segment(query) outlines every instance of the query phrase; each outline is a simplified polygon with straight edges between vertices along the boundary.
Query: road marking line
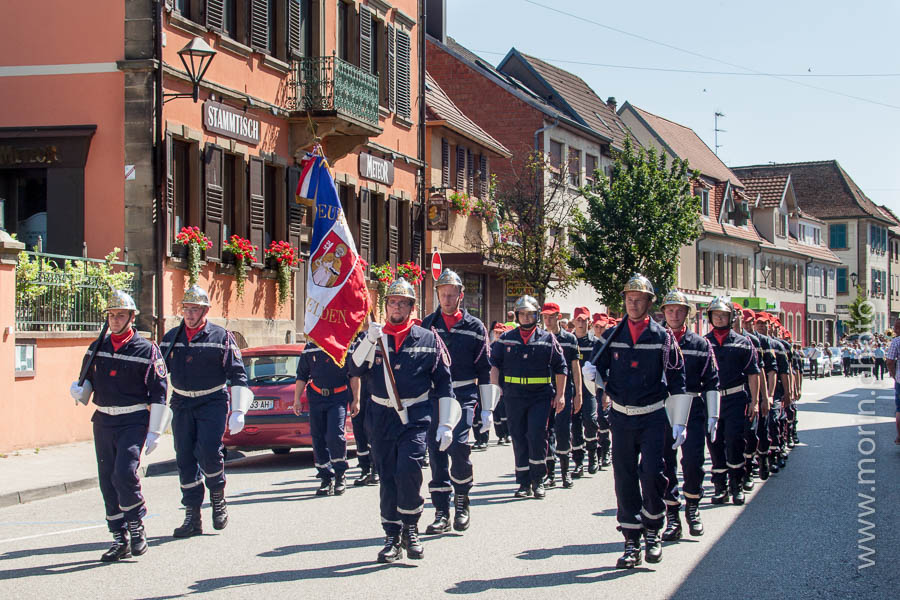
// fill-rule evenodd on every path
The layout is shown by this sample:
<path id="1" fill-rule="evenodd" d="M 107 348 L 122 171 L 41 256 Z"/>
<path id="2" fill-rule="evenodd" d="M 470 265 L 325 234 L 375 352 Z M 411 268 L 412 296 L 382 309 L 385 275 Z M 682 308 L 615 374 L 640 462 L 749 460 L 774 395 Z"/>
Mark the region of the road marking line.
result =
<path id="1" fill-rule="evenodd" d="M 844 394 L 836 394 L 832 396 L 834 397 L 855 397 L 859 394 L 842 393 Z"/>
<path id="2" fill-rule="evenodd" d="M 106 527 L 106 525 L 95 525 L 84 527 L 57 531 L 31 535 L 15 538 L 0 540 L 0 544 L 5 543 L 21 541 L 42 537 L 57 535 L 93 529 Z"/>

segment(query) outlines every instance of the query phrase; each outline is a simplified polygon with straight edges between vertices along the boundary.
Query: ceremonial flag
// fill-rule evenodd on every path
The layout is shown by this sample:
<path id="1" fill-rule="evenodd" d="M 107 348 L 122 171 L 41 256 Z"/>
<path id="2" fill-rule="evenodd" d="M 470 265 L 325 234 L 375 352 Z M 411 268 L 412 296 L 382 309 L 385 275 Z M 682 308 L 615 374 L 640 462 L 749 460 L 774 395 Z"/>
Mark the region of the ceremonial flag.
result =
<path id="1" fill-rule="evenodd" d="M 358 253 L 341 206 L 333 178 L 323 156 L 309 154 L 300 162 L 301 173 L 296 192 L 297 197 L 313 201 L 314 220 L 307 274 L 307 295 L 305 309 L 305 333 L 339 365 L 343 366 L 348 348 L 362 328 L 370 309 L 370 296 L 366 286 L 365 265 Z"/>

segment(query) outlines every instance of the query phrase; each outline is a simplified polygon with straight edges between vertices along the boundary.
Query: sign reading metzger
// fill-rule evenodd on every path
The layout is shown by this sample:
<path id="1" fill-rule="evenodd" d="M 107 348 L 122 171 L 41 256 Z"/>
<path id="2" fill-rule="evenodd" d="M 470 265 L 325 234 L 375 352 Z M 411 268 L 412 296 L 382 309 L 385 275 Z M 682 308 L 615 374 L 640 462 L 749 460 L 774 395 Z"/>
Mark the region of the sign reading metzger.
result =
<path id="1" fill-rule="evenodd" d="M 392 162 L 371 155 L 363 152 L 359 156 L 359 172 L 361 177 L 377 181 L 388 185 L 392 185 L 394 181 L 394 167 Z"/>
<path id="2" fill-rule="evenodd" d="M 259 143 L 260 137 L 260 121 L 247 116 L 244 111 L 238 110 L 218 102 L 206 101 L 203 105 L 203 121 L 207 130 L 216 133 L 255 145 Z"/>

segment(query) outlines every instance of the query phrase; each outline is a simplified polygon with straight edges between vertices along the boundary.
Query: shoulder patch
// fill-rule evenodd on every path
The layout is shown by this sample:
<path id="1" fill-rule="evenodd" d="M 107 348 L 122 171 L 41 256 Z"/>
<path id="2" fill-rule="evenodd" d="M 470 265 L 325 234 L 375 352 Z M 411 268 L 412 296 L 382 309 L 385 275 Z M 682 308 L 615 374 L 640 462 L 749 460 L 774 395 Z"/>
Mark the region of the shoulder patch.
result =
<path id="1" fill-rule="evenodd" d="M 165 361 L 161 358 L 160 358 L 154 362 L 154 370 L 157 376 L 161 379 L 165 378 L 167 375 L 167 369 Z"/>

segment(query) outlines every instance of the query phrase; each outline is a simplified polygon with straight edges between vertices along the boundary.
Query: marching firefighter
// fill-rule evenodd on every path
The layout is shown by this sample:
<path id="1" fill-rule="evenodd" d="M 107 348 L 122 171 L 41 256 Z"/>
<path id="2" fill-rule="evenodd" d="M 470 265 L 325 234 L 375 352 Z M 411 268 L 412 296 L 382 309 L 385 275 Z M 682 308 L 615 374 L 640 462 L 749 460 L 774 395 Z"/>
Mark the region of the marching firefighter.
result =
<path id="1" fill-rule="evenodd" d="M 351 378 L 351 382 L 355 379 L 359 382 L 359 411 L 351 417 L 351 421 L 357 452 L 357 457 L 360 469 L 360 475 L 354 482 L 354 486 L 359 487 L 369 485 L 378 485 L 380 481 L 373 460 L 366 422 L 367 407 L 371 402 L 369 387 L 369 373 L 358 378 Z"/>
<path id="2" fill-rule="evenodd" d="M 449 531 L 450 493 L 454 494 L 454 511 L 453 530 L 465 531 L 470 525 L 469 494 L 473 484 L 473 474 L 468 437 L 474 421 L 476 406 L 480 405 L 478 432 L 486 435 L 493 422 L 493 412 L 500 395 L 499 387 L 490 384 L 490 365 L 487 332 L 483 323 L 460 306 L 464 295 L 463 281 L 454 271 L 447 269 L 442 272 L 435 284 L 440 307 L 423 320 L 422 327 L 438 334 L 449 352 L 451 365 L 452 387 L 461 412 L 461 419 L 452 432 L 452 441 L 446 451 L 438 448 L 439 441 L 435 435 L 438 425 L 438 414 L 434 416 L 428 440 L 432 474 L 429 489 L 435 512 L 434 522 L 427 527 L 426 532 L 431 534 Z"/>
<path id="3" fill-rule="evenodd" d="M 598 463 L 600 467 L 611 467 L 610 451 L 611 447 L 609 417 L 610 406 L 608 401 L 603 401 L 603 389 L 596 389 L 595 395 L 598 408 Z M 608 328 L 617 326 L 616 320 L 603 313 L 593 313 L 592 329 L 595 339 L 593 351 L 585 358 L 589 358 L 602 344 L 602 335 Z"/>
<path id="4" fill-rule="evenodd" d="M 656 297 L 651 281 L 639 274 L 634 274 L 626 283 L 622 292 L 627 317 L 615 328 L 604 333 L 601 345 L 582 369 L 586 378 L 596 382 L 598 391 L 603 388 L 611 404 L 612 462 L 618 508 L 617 519 L 625 540 L 624 552 L 617 562 L 617 568 L 632 568 L 642 563 L 640 540 L 643 531 L 647 561 L 656 564 L 663 559 L 660 532 L 666 512 L 664 498 L 667 482 L 664 472 L 663 446 L 665 442 L 667 416 L 676 432 L 675 448 L 684 443 L 692 397 L 685 393 L 685 374 L 683 358 L 671 333 L 649 317 L 649 310 Z"/>
<path id="5" fill-rule="evenodd" d="M 112 291 L 105 311 L 110 335 L 106 336 L 104 327 L 101 338 L 91 344 L 82 364 L 83 383 L 73 382 L 69 392 L 77 402 L 87 405 L 92 395 L 96 411 L 92 417 L 94 441 L 100 490 L 105 504 L 107 525 L 113 537 L 113 544 L 101 557 L 102 562 L 112 562 L 146 553 L 148 547 L 142 520 L 147 513 L 138 472 L 142 447 L 148 455 L 158 446 L 160 436 L 167 427 L 172 414 L 166 405 L 166 368 L 160 350 L 155 344 L 136 334 L 132 326 L 138 310 L 131 296 L 121 290 Z"/>
<path id="6" fill-rule="evenodd" d="M 498 436 L 497 445 L 507 445 L 511 443 L 509 435 L 508 424 L 504 402 L 501 393 L 501 397 L 494 409 L 493 414 L 495 433 Z M 510 329 L 501 323 L 497 323 L 494 327 L 489 346 L 493 347 L 493 342 L 501 335 Z"/>
<path id="7" fill-rule="evenodd" d="M 582 399 L 581 410 L 574 412 L 572 416 L 572 457 L 574 468 L 572 474 L 573 478 L 582 478 L 584 471 L 583 461 L 586 451 L 588 459 L 588 473 L 593 474 L 598 471 L 598 401 L 592 382 L 583 381 L 582 386 Z M 573 314 L 574 332 L 579 349 L 580 357 L 578 368 L 579 373 L 585 362 L 591 357 L 596 339 L 589 330 L 589 320 L 591 316 L 588 308 L 583 306 L 574 308 Z"/>
<path id="8" fill-rule="evenodd" d="M 293 413 L 299 417 L 301 409 L 301 396 L 305 388 L 309 404 L 309 419 L 315 465 L 320 479 L 320 487 L 316 492 L 317 496 L 341 495 L 346 491 L 345 474 L 347 467 L 345 425 L 348 408 L 352 418 L 359 412 L 360 396 L 357 392 L 351 399 L 350 386 L 359 387 L 359 377 L 349 377 L 349 363 L 341 366 L 318 345 L 311 340 L 306 343 L 298 361 L 293 408 Z"/>
<path id="9" fill-rule="evenodd" d="M 703 493 L 702 484 L 705 475 L 703 467 L 706 435 L 715 436 L 719 410 L 718 371 L 714 355 L 708 340 L 689 330 L 685 323 L 691 312 L 691 306 L 684 294 L 677 290 L 671 290 L 665 297 L 661 305 L 666 323 L 677 341 L 684 359 L 686 387 L 692 398 L 686 429 L 686 438 L 681 447 L 681 463 L 684 481 L 682 492 L 686 505 L 685 514 L 691 536 L 701 536 L 704 532 L 699 513 L 699 503 Z M 666 427 L 666 443 L 664 454 L 668 484 L 664 500 L 667 506 L 667 526 L 661 538 L 665 541 L 674 541 L 682 538 L 677 473 L 677 450 L 672 447 L 680 433 L 680 425 Z"/>
<path id="10" fill-rule="evenodd" d="M 160 346 L 166 356 L 172 387 L 171 406 L 174 414 L 172 425 L 185 517 L 183 524 L 174 530 L 173 537 L 182 538 L 202 534 L 201 506 L 204 498 L 204 482 L 209 491 L 214 529 L 220 530 L 226 527 L 228 519 L 225 491 L 226 482 L 222 439 L 227 424 L 230 434 L 235 435 L 243 429 L 245 417 L 253 399 L 239 349 L 233 335 L 222 327 L 209 322 L 207 318 L 210 308 L 209 296 L 200 286 L 195 285 L 185 291 L 182 303 L 183 325 L 166 332 Z"/>
<path id="11" fill-rule="evenodd" d="M 555 303 L 545 303 L 541 312 L 544 328 L 554 336 L 562 350 L 569 374 L 566 380 L 565 393 L 565 407 L 551 416 L 548 434 L 547 476 L 544 487 L 555 487 L 555 462 L 558 455 L 563 488 L 572 488 L 573 482 L 569 469 L 570 453 L 572 449 L 572 415 L 582 409 L 582 389 L 580 356 L 578 342 L 574 335 L 560 327 L 559 322 L 560 306 Z"/>
<path id="12" fill-rule="evenodd" d="M 762 481 L 769 478 L 768 464 L 766 458 L 769 446 L 767 423 L 769 418 L 771 402 L 771 393 L 774 389 L 774 380 L 775 362 L 774 353 L 770 347 L 768 338 L 764 338 L 753 330 L 756 313 L 749 309 L 740 309 L 741 325 L 736 331 L 749 339 L 757 354 L 757 362 L 761 370 L 759 381 L 759 409 L 754 430 L 753 421 L 745 420 L 745 459 L 749 462 L 745 466 L 744 491 L 751 491 L 755 484 L 754 478 L 758 476 Z M 771 386 L 769 380 L 773 381 Z"/>
<path id="13" fill-rule="evenodd" d="M 562 411 L 565 405 L 564 395 L 567 376 L 567 369 L 562 349 L 552 333 L 536 328 L 540 307 L 533 297 L 525 295 L 515 301 L 514 312 L 518 327 L 503 334 L 493 345 L 491 352 L 491 384 L 502 385 L 502 392 L 514 454 L 516 482 L 519 486 L 514 497 L 521 498 L 533 496 L 537 499 L 543 499 L 546 493 L 543 481 L 546 475 L 547 443 L 547 428 L 551 410 Z"/>
<path id="14" fill-rule="evenodd" d="M 790 382 L 790 366 L 787 359 L 787 355 L 780 341 L 767 334 L 774 333 L 774 326 L 770 332 L 771 316 L 767 313 L 761 313 L 757 315 L 756 324 L 757 334 L 761 342 L 768 346 L 772 364 L 767 376 L 771 401 L 769 413 L 765 421 L 765 425 L 767 429 L 764 442 L 759 449 L 761 479 L 763 474 L 762 464 L 766 462 L 765 474 L 772 473 L 778 473 L 785 465 L 783 453 L 781 449 L 782 440 L 780 424 L 783 418 L 782 407 L 786 389 L 791 389 Z M 759 439 L 763 442 L 763 437 L 761 433 Z"/>
<path id="15" fill-rule="evenodd" d="M 380 480 L 380 512 L 386 543 L 377 556 L 378 563 L 390 563 L 402 558 L 404 548 L 411 559 L 424 558 L 424 549 L 418 537 L 418 522 L 424 507 L 424 500 L 420 494 L 428 435 L 433 435 L 440 443 L 439 450 L 444 451 L 453 443 L 453 433 L 461 417 L 460 405 L 452 393 L 449 352 L 438 335 L 413 323 L 411 315 L 416 303 L 415 289 L 402 277 L 387 288 L 385 308 L 388 321 L 383 325 L 373 322 L 353 353 L 354 375 L 367 373 L 371 401 L 367 409 L 367 422 L 371 446 Z M 431 426 L 434 414 L 438 416 L 436 428 Z"/>
<path id="16" fill-rule="evenodd" d="M 745 419 L 753 420 L 757 414 L 760 371 L 757 361 L 757 353 L 749 339 L 733 331 L 734 306 L 722 297 L 715 297 L 708 306 L 706 311 L 713 330 L 705 336 L 712 345 L 719 371 L 720 393 L 720 414 L 715 435 L 710 435 L 709 447 L 713 471 L 714 494 L 710 501 L 714 504 L 724 504 L 730 491 L 733 504 L 739 505 L 744 503 L 743 479 L 746 462 L 744 457 L 745 439 Z"/>

